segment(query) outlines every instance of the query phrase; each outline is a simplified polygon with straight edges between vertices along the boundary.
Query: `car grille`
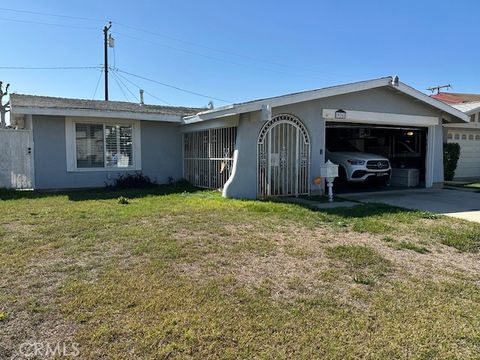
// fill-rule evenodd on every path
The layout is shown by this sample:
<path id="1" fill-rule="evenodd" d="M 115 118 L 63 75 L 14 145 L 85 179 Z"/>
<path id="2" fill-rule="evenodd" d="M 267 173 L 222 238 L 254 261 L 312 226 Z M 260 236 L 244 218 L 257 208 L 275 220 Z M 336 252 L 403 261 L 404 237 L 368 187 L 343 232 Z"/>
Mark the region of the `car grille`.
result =
<path id="1" fill-rule="evenodd" d="M 371 160 L 373 161 L 368 161 L 366 166 L 368 170 L 369 169 L 378 170 L 388 169 L 390 165 L 388 160 Z"/>

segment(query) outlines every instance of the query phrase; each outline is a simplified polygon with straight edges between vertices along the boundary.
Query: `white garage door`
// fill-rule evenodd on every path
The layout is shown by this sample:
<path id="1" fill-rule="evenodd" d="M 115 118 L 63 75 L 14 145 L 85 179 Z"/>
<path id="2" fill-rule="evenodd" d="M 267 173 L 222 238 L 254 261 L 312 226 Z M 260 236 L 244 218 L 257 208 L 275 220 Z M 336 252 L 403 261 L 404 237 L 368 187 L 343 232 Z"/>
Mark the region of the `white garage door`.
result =
<path id="1" fill-rule="evenodd" d="M 480 131 L 450 130 L 448 133 L 448 143 L 459 143 L 461 149 L 461 153 L 455 174 L 455 178 L 480 178 Z"/>

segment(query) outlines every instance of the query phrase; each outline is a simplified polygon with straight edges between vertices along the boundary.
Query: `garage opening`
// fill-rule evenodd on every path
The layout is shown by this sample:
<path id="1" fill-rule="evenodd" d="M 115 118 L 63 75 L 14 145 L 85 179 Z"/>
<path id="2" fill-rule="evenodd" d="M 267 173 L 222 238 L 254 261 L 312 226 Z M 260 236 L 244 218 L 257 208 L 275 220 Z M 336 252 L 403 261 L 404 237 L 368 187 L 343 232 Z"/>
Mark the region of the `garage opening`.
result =
<path id="1" fill-rule="evenodd" d="M 425 187 L 426 173 L 427 129 L 420 127 L 403 127 L 368 125 L 363 124 L 326 122 L 326 158 L 339 165 L 340 177 L 337 182 L 337 187 L 343 190 L 371 190 L 392 188 Z"/>

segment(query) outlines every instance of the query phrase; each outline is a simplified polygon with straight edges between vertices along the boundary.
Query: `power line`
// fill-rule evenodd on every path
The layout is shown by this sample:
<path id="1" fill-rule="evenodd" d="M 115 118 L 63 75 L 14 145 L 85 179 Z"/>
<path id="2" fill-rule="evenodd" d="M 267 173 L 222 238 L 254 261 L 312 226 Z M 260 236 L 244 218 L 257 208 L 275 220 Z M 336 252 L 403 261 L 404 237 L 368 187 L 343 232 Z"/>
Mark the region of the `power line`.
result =
<path id="1" fill-rule="evenodd" d="M 261 59 L 246 55 L 224 50 L 185 40 L 164 34 L 163 34 L 146 29 L 118 22 L 113 22 L 117 25 L 136 31 L 171 40 L 189 45 L 205 48 L 205 49 L 229 55 L 243 58 L 255 61 L 283 67 L 291 67 L 291 66 L 263 59 Z M 75 19 L 84 21 L 99 22 L 105 22 L 105 19 L 100 19 L 59 14 L 57 14 L 44 12 L 25 10 L 0 7 L 0 10 L 17 13 L 36 15 L 70 19 Z M 50 24 L 48 25 L 61 26 L 65 26 L 58 24 Z M 14 21 L 11 19 L 4 19 L 9 20 Z M 46 25 L 48 23 L 41 23 Z"/>
<path id="2" fill-rule="evenodd" d="M 122 78 L 126 81 L 132 85 L 136 87 L 140 90 L 141 89 L 143 89 L 145 93 L 158 100 L 168 105 L 172 105 L 172 104 L 163 99 L 160 98 L 146 90 L 142 87 L 132 81 L 120 73 L 116 72 L 117 75 Z"/>
<path id="3" fill-rule="evenodd" d="M 100 69 L 100 74 L 97 81 L 94 93 L 92 97 L 92 100 L 94 100 L 99 86 L 99 84 L 102 78 L 103 73 L 103 69 Z"/>
<path id="4" fill-rule="evenodd" d="M 114 70 L 140 79 L 141 79 L 154 83 L 167 87 L 180 91 L 187 93 L 205 98 L 211 99 L 219 101 L 226 103 L 232 103 L 232 101 L 227 100 L 207 95 L 193 91 L 183 88 L 178 87 L 170 84 L 165 83 L 152 79 L 139 75 L 134 74 L 117 68 L 117 69 Z"/>
<path id="5" fill-rule="evenodd" d="M 257 62 L 293 69 L 298 69 L 297 67 L 254 57 L 247 55 L 216 48 L 170 36 L 134 26 L 118 22 L 113 22 L 117 25 L 136 31 L 179 42 L 185 44 L 203 48 L 215 52 L 246 59 Z M 169 45 L 157 43 L 147 39 L 131 36 L 117 31 L 116 33 L 133 39 L 147 42 L 175 50 L 217 61 L 221 61 L 239 66 L 248 66 L 284 75 L 313 79 L 324 80 L 333 80 L 333 78 L 322 77 L 315 75 L 307 75 L 283 71 L 275 69 L 257 66 L 253 64 L 240 63 L 235 61 L 204 54 L 189 50 L 184 49 Z M 29 14 L 62 18 L 83 20 L 84 21 L 104 22 L 105 20 L 90 18 L 57 14 L 43 12 L 20 10 L 9 8 L 0 8 L 0 10 Z M 37 24 L 41 25 L 54 26 L 92 30 L 97 30 L 96 28 L 54 23 L 0 18 L 0 21 L 10 21 L 15 22 Z M 308 69 L 309 72 L 316 71 Z M 346 77 L 352 77 L 351 75 Z"/>
<path id="6" fill-rule="evenodd" d="M 117 78 L 117 79 L 120 83 L 120 84 L 124 86 L 124 87 L 132 96 L 138 102 L 140 102 L 139 98 L 133 93 L 127 85 L 123 82 L 121 78 L 120 78 L 117 76 L 119 75 L 114 72 L 111 73 Z"/>
<path id="7" fill-rule="evenodd" d="M 130 102 L 130 100 L 122 87 L 118 80 L 116 76 L 113 76 L 113 78 L 117 84 L 125 98 L 127 102 Z"/>
<path id="8" fill-rule="evenodd" d="M 0 7 L 0 10 L 5 11 L 20 13 L 30 14 L 37 15 L 54 17 L 70 19 L 74 19 L 88 21 L 101 22 L 105 22 L 105 20 L 96 19 L 83 17 L 56 14 L 41 12 L 26 10 L 15 9 L 9 8 Z"/>
<path id="9" fill-rule="evenodd" d="M 28 20 L 13 19 L 5 18 L 0 18 L 0 21 L 14 22 L 18 23 L 35 24 L 39 25 L 52 26 L 70 28 L 80 29 L 89 30 L 93 30 L 97 31 L 98 29 L 97 28 L 80 26 L 74 25 L 65 24 L 51 23 L 43 22 Z"/>
<path id="10" fill-rule="evenodd" d="M 115 22 L 116 25 L 131 29 L 136 31 L 171 40 L 185 44 L 200 47 L 208 50 L 217 52 L 232 56 L 243 58 L 253 61 L 282 67 L 291 68 L 295 68 L 294 66 L 263 59 L 254 57 L 247 55 L 225 50 L 213 47 L 190 41 L 185 40 L 171 36 L 159 33 L 149 30 L 137 27 L 122 23 Z"/>
<path id="11" fill-rule="evenodd" d="M 120 35 L 124 37 L 139 41 L 147 42 L 148 43 L 188 54 L 202 57 L 208 59 L 222 62 L 232 64 L 237 66 L 255 68 L 260 70 L 272 72 L 278 74 L 285 76 L 289 76 L 320 80 L 327 81 L 332 79 L 321 77 L 314 75 L 308 75 L 290 72 L 286 72 L 278 69 L 268 68 L 263 66 L 259 66 L 254 64 L 248 64 L 209 55 L 186 49 L 181 48 L 166 44 L 161 43 L 147 39 L 137 37 L 117 31 L 116 34 Z"/>
<path id="12" fill-rule="evenodd" d="M 203 48 L 215 52 L 246 59 L 257 62 L 293 69 L 299 69 L 297 67 L 254 57 L 247 55 L 216 48 L 170 36 L 134 26 L 118 22 L 113 22 L 117 25 L 136 31 L 160 37 L 178 42 Z M 253 64 L 240 63 L 235 61 L 204 54 L 189 50 L 184 49 L 169 45 L 157 43 L 153 41 L 124 34 L 117 32 L 119 34 L 137 40 L 144 41 L 175 50 L 217 61 L 221 61 L 239 66 L 247 66 L 276 73 L 281 75 L 299 77 L 326 81 L 333 80 L 333 78 L 322 77 L 315 75 L 307 75 L 283 71 L 275 69 L 257 66 Z M 0 7 L 0 10 L 11 12 L 70 19 L 76 19 L 84 21 L 103 22 L 106 20 L 85 17 L 73 16 L 34 11 L 6 8 Z M 97 28 L 63 24 L 24 20 L 0 18 L 0 21 L 5 21 L 34 24 L 50 26 L 84 29 L 97 31 Z M 352 74 L 344 77 L 351 78 Z M 308 69 L 309 72 L 316 71 Z"/>
<path id="13" fill-rule="evenodd" d="M 9 70 L 74 70 L 95 69 L 99 69 L 102 67 L 100 66 L 66 66 L 44 67 L 37 67 L 15 66 L 0 66 L 0 69 Z"/>

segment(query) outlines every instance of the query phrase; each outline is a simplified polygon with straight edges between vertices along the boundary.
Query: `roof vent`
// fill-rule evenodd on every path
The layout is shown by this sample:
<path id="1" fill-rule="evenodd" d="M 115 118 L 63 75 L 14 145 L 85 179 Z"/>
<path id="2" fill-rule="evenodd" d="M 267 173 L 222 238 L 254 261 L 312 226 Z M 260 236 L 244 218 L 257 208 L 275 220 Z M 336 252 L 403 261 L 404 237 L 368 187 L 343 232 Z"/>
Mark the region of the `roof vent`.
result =
<path id="1" fill-rule="evenodd" d="M 396 76 L 392 77 L 391 85 L 396 86 L 400 85 L 399 84 L 399 76 L 395 75 Z"/>

